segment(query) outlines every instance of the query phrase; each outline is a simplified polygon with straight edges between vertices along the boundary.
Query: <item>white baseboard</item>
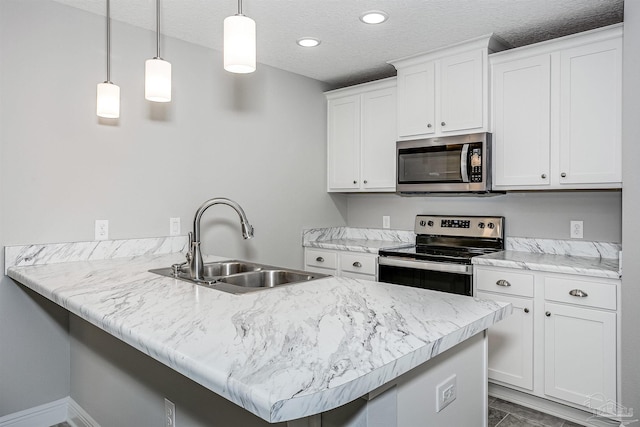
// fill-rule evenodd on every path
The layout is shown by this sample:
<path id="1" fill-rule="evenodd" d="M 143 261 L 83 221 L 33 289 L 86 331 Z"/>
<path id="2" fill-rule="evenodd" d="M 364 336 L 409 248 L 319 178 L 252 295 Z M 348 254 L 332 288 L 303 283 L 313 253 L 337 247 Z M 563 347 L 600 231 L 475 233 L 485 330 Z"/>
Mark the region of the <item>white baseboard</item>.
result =
<path id="1" fill-rule="evenodd" d="M 79 405 L 71 398 L 69 398 L 68 406 L 67 421 L 70 424 L 74 427 L 100 427 L 100 425 Z"/>
<path id="2" fill-rule="evenodd" d="M 0 417 L 0 427 L 46 427 L 61 423 L 66 421 L 74 427 L 100 427 L 98 423 L 72 399 L 69 396 L 61 399 L 11 414 Z"/>

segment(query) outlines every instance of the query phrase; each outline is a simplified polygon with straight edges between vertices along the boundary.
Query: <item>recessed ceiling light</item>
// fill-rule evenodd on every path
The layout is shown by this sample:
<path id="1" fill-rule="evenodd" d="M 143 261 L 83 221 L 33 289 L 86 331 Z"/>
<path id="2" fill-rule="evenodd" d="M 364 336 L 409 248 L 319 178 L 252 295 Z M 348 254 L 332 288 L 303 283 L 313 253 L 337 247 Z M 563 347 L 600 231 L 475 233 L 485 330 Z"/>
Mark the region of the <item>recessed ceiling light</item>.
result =
<path id="1" fill-rule="evenodd" d="M 379 24 L 384 22 L 388 19 L 388 15 L 384 12 L 380 11 L 370 11 L 363 13 L 360 17 L 361 21 L 367 24 Z"/>
<path id="2" fill-rule="evenodd" d="M 321 42 L 317 39 L 309 37 L 305 37 L 297 40 L 297 44 L 300 46 L 305 47 L 314 47 L 318 46 Z"/>

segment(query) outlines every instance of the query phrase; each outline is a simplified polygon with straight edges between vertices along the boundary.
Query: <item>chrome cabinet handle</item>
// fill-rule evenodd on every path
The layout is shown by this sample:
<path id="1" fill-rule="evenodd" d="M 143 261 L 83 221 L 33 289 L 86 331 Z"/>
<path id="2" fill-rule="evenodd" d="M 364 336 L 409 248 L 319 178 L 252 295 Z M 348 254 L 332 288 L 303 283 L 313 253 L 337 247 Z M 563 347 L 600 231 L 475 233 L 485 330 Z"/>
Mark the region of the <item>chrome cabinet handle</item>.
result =
<path id="1" fill-rule="evenodd" d="M 585 292 L 579 289 L 574 289 L 569 292 L 569 294 L 572 296 L 579 297 L 583 298 L 588 296 L 589 295 Z"/>
<path id="2" fill-rule="evenodd" d="M 507 280 L 501 279 L 496 282 L 496 285 L 506 287 L 510 287 L 511 285 Z"/>
<path id="3" fill-rule="evenodd" d="M 561 177 L 565 178 L 567 175 L 567 174 L 563 172 L 562 174 L 561 172 Z"/>
<path id="4" fill-rule="evenodd" d="M 319 262 L 324 262 L 324 258 L 320 256 L 316 258 L 316 261 Z"/>
<path id="5" fill-rule="evenodd" d="M 524 313 L 529 313 L 530 310 L 528 308 L 524 308 Z"/>
<path id="6" fill-rule="evenodd" d="M 548 318 L 549 317 L 551 316 L 551 312 L 547 311 L 546 310 L 545 314 Z"/>
<path id="7" fill-rule="evenodd" d="M 431 128 L 432 126 L 431 122 L 430 124 L 429 122 L 427 125 L 427 128 Z"/>
<path id="8" fill-rule="evenodd" d="M 358 268 L 362 267 L 362 264 L 359 262 L 357 261 L 352 264 L 354 266 L 352 267 L 356 267 Z"/>
<path id="9" fill-rule="evenodd" d="M 441 126 L 446 126 L 446 122 L 442 121 L 441 124 Z"/>
<path id="10" fill-rule="evenodd" d="M 547 177 L 547 175 L 546 174 L 542 174 L 541 177 L 542 179 L 546 179 Z"/>

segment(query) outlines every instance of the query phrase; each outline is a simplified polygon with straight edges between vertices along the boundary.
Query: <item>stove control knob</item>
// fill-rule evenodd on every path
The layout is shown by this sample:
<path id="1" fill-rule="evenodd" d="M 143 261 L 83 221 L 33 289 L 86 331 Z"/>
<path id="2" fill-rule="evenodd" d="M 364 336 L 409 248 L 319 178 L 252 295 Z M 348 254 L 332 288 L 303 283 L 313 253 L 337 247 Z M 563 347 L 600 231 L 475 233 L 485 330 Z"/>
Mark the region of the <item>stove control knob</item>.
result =
<path id="1" fill-rule="evenodd" d="M 478 225 L 478 226 L 480 229 L 484 229 L 485 228 L 485 224 L 482 222 L 481 221 Z"/>
<path id="2" fill-rule="evenodd" d="M 421 220 L 419 224 L 420 224 L 420 226 L 424 227 L 426 225 L 426 221 L 422 220 Z"/>
<path id="3" fill-rule="evenodd" d="M 433 227 L 434 226 L 434 222 L 431 220 L 429 220 L 427 224 L 429 227 Z"/>
<path id="4" fill-rule="evenodd" d="M 493 229 L 495 228 L 495 224 L 490 222 L 491 223 L 487 223 L 489 224 L 487 225 L 489 229 Z"/>

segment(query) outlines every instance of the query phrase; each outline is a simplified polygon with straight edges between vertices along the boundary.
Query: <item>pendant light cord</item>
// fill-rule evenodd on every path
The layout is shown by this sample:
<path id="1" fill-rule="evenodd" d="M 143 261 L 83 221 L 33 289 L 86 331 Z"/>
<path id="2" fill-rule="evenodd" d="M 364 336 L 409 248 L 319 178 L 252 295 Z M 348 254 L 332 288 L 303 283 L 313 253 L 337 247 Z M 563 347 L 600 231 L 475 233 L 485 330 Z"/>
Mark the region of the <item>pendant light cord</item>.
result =
<path id="1" fill-rule="evenodd" d="M 242 8 L 242 0 L 238 0 L 238 15 L 243 15 Z"/>
<path id="2" fill-rule="evenodd" d="M 160 0 L 156 0 L 156 11 L 157 37 L 157 58 L 159 59 L 161 58 L 160 51 Z"/>
<path id="3" fill-rule="evenodd" d="M 106 29 L 107 41 L 107 63 L 106 61 L 107 67 L 107 82 L 109 83 L 111 82 L 110 77 L 110 50 L 111 46 L 110 41 L 110 0 L 106 0 L 107 27 Z"/>

